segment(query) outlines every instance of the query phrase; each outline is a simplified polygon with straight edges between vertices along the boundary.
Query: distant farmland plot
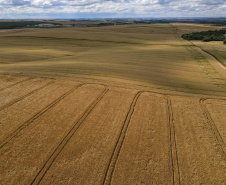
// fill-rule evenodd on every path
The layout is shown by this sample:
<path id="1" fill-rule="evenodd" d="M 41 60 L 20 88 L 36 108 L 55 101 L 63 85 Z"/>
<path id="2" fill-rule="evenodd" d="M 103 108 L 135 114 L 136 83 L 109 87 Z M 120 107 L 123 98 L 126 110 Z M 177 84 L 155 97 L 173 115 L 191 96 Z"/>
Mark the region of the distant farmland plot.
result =
<path id="1" fill-rule="evenodd" d="M 226 165 L 225 146 L 225 121 L 226 101 L 225 72 L 212 57 L 199 48 L 207 47 L 211 50 L 217 50 L 213 55 L 223 48 L 216 43 L 211 43 L 207 46 L 199 42 L 192 43 L 181 39 L 179 35 L 188 31 L 209 29 L 211 26 L 188 24 L 158 24 L 148 25 L 142 24 L 104 27 L 45 29 L 33 29 L 0 31 L 0 164 L 1 184 L 143 184 L 225 184 L 225 169 Z"/>
<path id="2" fill-rule="evenodd" d="M 23 30 L 5 32 L 1 33 L 0 54 L 0 59 L 1 71 L 16 72 L 38 74 L 46 74 L 68 76 L 86 77 L 96 79 L 103 79 L 112 80 L 123 79 L 132 81 L 134 83 L 144 83 L 162 88 L 182 90 L 180 91 L 214 90 L 217 85 L 221 86 L 225 84 L 225 80 L 219 75 L 212 71 L 215 69 L 206 69 L 205 60 L 199 61 L 202 55 L 193 50 L 189 50 L 191 46 L 185 46 L 177 36 L 172 26 L 168 24 L 153 24 L 155 25 L 130 26 L 115 26 L 87 28 L 37 29 Z"/>

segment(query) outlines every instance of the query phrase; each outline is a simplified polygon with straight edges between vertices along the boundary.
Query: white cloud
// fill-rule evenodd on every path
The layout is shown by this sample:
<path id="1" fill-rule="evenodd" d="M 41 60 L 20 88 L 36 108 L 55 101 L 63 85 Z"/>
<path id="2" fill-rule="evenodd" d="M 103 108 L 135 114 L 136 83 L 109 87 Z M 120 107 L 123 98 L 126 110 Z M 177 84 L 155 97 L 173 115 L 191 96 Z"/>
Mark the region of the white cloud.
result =
<path id="1" fill-rule="evenodd" d="M 153 16 L 151 17 L 181 16 L 226 16 L 226 12 L 225 10 L 226 4 L 226 0 L 189 0 L 191 1 L 183 0 L 0 0 L 0 18 L 5 18 L 1 16 L 12 14 L 17 14 L 21 15 L 26 13 L 27 14 L 34 14 L 47 13 L 51 14 L 56 13 L 83 13 L 102 13 L 125 14 L 137 16 Z"/>

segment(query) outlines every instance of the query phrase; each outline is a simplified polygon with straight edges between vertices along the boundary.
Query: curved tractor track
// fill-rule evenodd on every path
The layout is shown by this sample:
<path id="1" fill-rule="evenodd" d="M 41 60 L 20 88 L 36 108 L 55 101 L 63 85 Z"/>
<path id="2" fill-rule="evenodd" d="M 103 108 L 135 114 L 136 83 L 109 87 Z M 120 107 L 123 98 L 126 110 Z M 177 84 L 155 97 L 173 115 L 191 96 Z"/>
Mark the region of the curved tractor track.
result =
<path id="1" fill-rule="evenodd" d="M 214 98 L 202 98 L 199 100 L 200 104 L 200 105 L 207 120 L 211 127 L 213 132 L 221 147 L 222 151 L 224 154 L 225 156 L 226 147 L 222 137 L 220 133 L 217 128 L 216 124 L 215 124 L 213 119 L 210 114 L 205 104 L 206 99 L 207 100 L 210 100 Z M 219 100 L 226 100 L 226 99 L 216 99 Z"/>
<path id="2" fill-rule="evenodd" d="M 112 179 L 121 150 L 124 142 L 129 125 L 132 118 L 135 107 L 139 98 L 142 93 L 152 93 L 156 94 L 155 92 L 147 91 L 139 91 L 135 96 L 131 104 L 123 125 L 121 131 L 121 132 L 114 148 L 106 171 L 104 177 L 102 184 L 107 185 L 111 184 Z M 173 112 L 171 102 L 171 100 L 169 96 L 164 94 L 159 93 L 157 94 L 163 95 L 165 100 L 167 100 L 168 112 L 169 123 L 170 141 L 172 170 L 173 172 L 173 184 L 178 185 L 176 184 L 180 184 L 180 177 L 178 159 L 177 155 L 177 151 L 175 135 L 175 129 L 173 116 Z"/>

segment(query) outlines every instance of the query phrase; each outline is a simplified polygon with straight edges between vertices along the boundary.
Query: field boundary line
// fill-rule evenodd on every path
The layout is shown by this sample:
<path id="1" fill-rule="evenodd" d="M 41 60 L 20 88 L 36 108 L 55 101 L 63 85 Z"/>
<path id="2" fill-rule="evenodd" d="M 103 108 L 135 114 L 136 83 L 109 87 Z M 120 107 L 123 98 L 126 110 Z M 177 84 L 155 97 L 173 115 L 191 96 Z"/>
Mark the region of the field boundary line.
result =
<path id="1" fill-rule="evenodd" d="M 226 67 L 221 63 L 223 62 L 219 62 L 221 61 L 215 56 L 211 53 L 194 44 L 195 48 L 196 47 L 205 53 L 217 63 L 222 69 L 226 70 Z M 224 76 L 223 78 L 225 79 Z"/>
<path id="2" fill-rule="evenodd" d="M 56 81 L 52 81 L 48 83 L 47 84 L 40 87 L 32 91 L 27 94 L 20 97 L 14 100 L 13 100 L 7 104 L 1 107 L 0 106 L 0 111 L 1 111 L 7 108 L 20 101 L 26 98 L 27 97 L 28 97 L 37 92 L 40 91 L 40 90 L 45 88 L 50 85 L 54 83 Z"/>
<path id="3" fill-rule="evenodd" d="M 64 138 L 62 140 L 48 159 L 38 173 L 30 184 L 40 184 L 40 183 L 48 171 L 51 167 L 54 162 L 64 148 L 79 128 L 89 115 L 96 106 L 102 99 L 109 90 L 110 89 L 106 86 L 104 86 L 105 88 L 100 94 L 91 104 L 85 111 L 80 118 L 76 121 L 74 125 Z M 97 84 L 95 85 L 99 85 L 101 84 Z"/>
<path id="4" fill-rule="evenodd" d="M 35 78 L 27 78 L 29 79 L 25 79 L 21 81 L 15 83 L 5 87 L 1 89 L 0 90 L 1 91 L 2 91 L 6 89 L 14 86 L 21 83 L 34 79 Z"/>
<path id="5" fill-rule="evenodd" d="M 74 91 L 75 90 L 84 85 L 86 84 L 81 84 L 79 85 L 78 85 L 74 87 L 65 93 L 48 105 L 25 122 L 10 134 L 0 143 L 0 149 L 5 145 L 11 140 L 20 132 L 25 128 L 28 126 L 38 118 L 41 116 L 51 108 L 53 107 L 59 102 Z"/>
<path id="6" fill-rule="evenodd" d="M 179 163 L 177 149 L 176 138 L 175 125 L 174 120 L 174 116 L 172 107 L 172 103 L 171 99 L 169 95 L 165 95 L 167 101 L 168 113 L 169 124 L 170 140 L 171 154 L 171 158 L 173 174 L 173 184 L 178 185 L 180 185 L 180 174 Z"/>
<path id="7" fill-rule="evenodd" d="M 193 43 L 192 41 L 181 38 L 178 32 L 179 30 L 177 27 L 172 24 L 170 24 L 172 27 L 174 31 L 175 37 L 176 38 L 182 43 L 185 43 L 184 47 L 190 52 L 192 56 L 196 61 L 201 68 L 205 75 L 210 79 L 211 83 L 215 85 L 219 88 L 223 88 L 225 87 L 225 79 L 222 75 L 210 61 L 208 58 L 208 57 L 215 61 L 221 68 L 225 68 L 226 67 L 220 66 L 221 62 L 219 62 L 215 56 L 209 53 Z M 198 58 L 194 56 L 194 52 L 195 52 L 202 56 L 204 58 Z M 209 72 L 212 70 L 218 75 L 219 75 L 219 78 L 213 76 L 213 72 Z M 209 65 L 211 69 L 208 68 L 208 65 L 207 67 L 205 63 L 206 61 Z M 219 82 L 219 79 L 223 81 L 224 81 L 224 83 Z M 205 56 L 206 55 L 208 56 Z"/>
<path id="8" fill-rule="evenodd" d="M 208 100 L 226 100 L 226 99 L 219 99 L 215 98 L 217 99 L 211 98 L 200 98 L 200 101 L 199 99 L 200 106 L 203 111 L 204 116 L 205 116 L 207 121 L 211 127 L 214 134 L 217 140 L 218 141 L 223 153 L 224 153 L 224 157 L 225 156 L 225 152 L 226 148 L 225 144 L 221 135 L 209 111 L 205 104 L 205 101 Z"/>
<path id="9" fill-rule="evenodd" d="M 108 166 L 106 170 L 105 175 L 102 181 L 102 185 L 107 185 L 111 184 L 111 182 L 117 162 L 123 145 L 130 122 L 132 118 L 133 113 L 135 109 L 136 104 L 139 98 L 142 93 L 152 93 L 158 95 L 162 95 L 167 102 L 168 112 L 170 139 L 169 137 L 170 147 L 170 153 L 171 163 L 173 175 L 173 184 L 181 185 L 180 184 L 180 177 L 178 159 L 177 155 L 177 151 L 175 135 L 175 131 L 173 115 L 171 101 L 170 97 L 164 94 L 150 91 L 141 91 L 137 92 L 131 104 L 120 133 L 119 137 L 113 150 Z"/>

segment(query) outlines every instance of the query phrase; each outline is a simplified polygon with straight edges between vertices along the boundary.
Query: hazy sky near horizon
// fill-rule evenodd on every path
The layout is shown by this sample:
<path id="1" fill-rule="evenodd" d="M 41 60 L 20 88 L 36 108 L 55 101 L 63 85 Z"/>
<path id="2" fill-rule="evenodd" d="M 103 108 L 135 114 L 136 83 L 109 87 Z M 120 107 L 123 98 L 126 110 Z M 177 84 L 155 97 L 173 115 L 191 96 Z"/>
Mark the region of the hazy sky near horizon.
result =
<path id="1" fill-rule="evenodd" d="M 138 17 L 226 17 L 226 0 L 158 0 L 0 0 L 0 19 L 12 19 L 47 18 L 51 19 L 60 18 L 64 19 L 69 18 L 116 18 L 129 17 L 133 18 Z"/>

